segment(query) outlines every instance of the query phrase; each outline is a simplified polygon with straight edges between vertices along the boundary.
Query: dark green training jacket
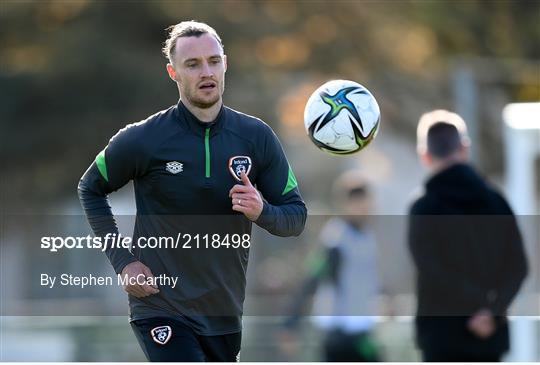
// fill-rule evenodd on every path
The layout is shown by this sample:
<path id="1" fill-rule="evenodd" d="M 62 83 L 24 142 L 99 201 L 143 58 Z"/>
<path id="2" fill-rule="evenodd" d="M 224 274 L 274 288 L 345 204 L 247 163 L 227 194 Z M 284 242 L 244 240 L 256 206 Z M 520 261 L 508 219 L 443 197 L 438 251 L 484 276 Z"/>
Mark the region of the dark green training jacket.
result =
<path id="1" fill-rule="evenodd" d="M 137 260 L 148 266 L 155 276 L 163 275 L 179 277 L 177 287 L 160 286 L 160 293 L 143 298 L 129 297 L 131 320 L 153 317 L 172 317 L 184 321 L 203 336 L 240 332 L 250 242 L 245 235 L 251 233 L 251 222 L 243 214 L 233 211 L 229 191 L 236 184 L 242 184 L 239 176 L 241 171 L 245 171 L 253 185 L 262 193 L 264 204 L 262 214 L 255 223 L 274 235 L 283 236 L 298 236 L 304 228 L 307 211 L 298 190 L 297 182 L 277 137 L 270 127 L 262 121 L 224 106 L 213 123 L 201 123 L 180 101 L 179 103 L 140 122 L 128 125 L 115 135 L 81 178 L 78 188 L 80 201 L 96 236 L 119 232 L 106 196 L 133 180 L 137 210 L 131 250 L 120 247 L 109 247 L 105 252 L 117 274 L 127 265 Z M 137 243 L 141 237 L 148 243 L 148 237 L 171 237 L 175 242 L 175 246 L 143 247 Z"/>

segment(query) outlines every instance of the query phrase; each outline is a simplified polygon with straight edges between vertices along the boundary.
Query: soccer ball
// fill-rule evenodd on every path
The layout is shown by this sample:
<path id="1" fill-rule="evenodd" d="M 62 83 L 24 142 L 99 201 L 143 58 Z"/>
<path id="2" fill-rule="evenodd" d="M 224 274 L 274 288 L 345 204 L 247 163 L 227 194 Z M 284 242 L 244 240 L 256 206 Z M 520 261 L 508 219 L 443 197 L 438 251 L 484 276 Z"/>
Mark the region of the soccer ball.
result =
<path id="1" fill-rule="evenodd" d="M 337 155 L 351 154 L 359 151 L 368 145 L 375 137 L 378 131 L 380 123 L 380 109 L 374 96 L 364 87 L 356 82 L 345 80 L 332 80 L 319 87 L 310 97 L 306 105 L 304 113 L 304 121 L 306 130 L 310 138 L 317 147 L 324 151 Z"/>

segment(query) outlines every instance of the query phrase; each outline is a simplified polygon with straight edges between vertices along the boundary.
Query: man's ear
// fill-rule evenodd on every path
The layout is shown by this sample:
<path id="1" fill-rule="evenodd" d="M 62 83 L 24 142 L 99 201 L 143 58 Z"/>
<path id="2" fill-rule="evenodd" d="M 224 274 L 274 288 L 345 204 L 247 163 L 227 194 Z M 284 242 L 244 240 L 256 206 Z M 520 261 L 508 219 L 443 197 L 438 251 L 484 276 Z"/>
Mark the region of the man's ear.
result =
<path id="1" fill-rule="evenodd" d="M 170 63 L 169 62 L 166 66 L 166 71 L 167 69 L 168 74 L 171 79 L 172 80 L 176 82 L 180 82 L 177 79 L 177 74 L 172 64 Z"/>
<path id="2" fill-rule="evenodd" d="M 420 158 L 421 161 L 423 165 L 429 168 L 433 163 L 433 157 L 426 151 L 419 154 Z"/>
<path id="3" fill-rule="evenodd" d="M 224 54 L 223 56 L 224 68 L 224 72 L 228 71 L 227 70 L 227 55 Z"/>
<path id="4" fill-rule="evenodd" d="M 470 153 L 470 147 L 467 145 L 463 145 L 460 147 L 459 154 L 462 161 L 466 161 L 469 159 Z"/>

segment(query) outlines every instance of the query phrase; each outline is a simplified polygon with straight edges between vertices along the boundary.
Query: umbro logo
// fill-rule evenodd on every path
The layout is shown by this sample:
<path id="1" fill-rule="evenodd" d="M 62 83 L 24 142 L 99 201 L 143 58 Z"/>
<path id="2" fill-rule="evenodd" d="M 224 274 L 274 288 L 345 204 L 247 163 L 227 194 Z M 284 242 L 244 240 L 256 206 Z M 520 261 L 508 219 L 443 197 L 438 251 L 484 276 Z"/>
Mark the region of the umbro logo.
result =
<path id="1" fill-rule="evenodd" d="M 183 164 L 177 161 L 166 162 L 166 170 L 171 173 L 173 174 L 177 174 L 183 171 Z"/>

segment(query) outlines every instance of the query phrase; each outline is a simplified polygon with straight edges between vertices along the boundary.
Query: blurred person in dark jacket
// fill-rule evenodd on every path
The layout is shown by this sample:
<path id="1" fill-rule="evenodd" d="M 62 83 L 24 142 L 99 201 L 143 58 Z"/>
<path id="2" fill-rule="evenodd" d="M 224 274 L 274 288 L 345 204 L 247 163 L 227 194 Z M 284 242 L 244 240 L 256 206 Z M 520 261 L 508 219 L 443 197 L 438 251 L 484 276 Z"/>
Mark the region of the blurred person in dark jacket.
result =
<path id="1" fill-rule="evenodd" d="M 377 251 L 375 234 L 370 227 L 369 219 L 372 205 L 372 195 L 367 178 L 359 170 L 349 170 L 336 179 L 333 185 L 333 199 L 341 215 L 331 217 L 322 228 L 319 235 L 323 248 L 314 256 L 308 257 L 307 274 L 298 293 L 293 299 L 291 314 L 285 325 L 287 330 L 281 333 L 283 342 L 293 341 L 292 330 L 296 328 L 310 298 L 314 297 L 311 320 L 325 335 L 323 347 L 324 360 L 330 362 L 369 362 L 378 361 L 380 356 L 372 335 L 376 322 L 374 315 L 377 310 L 377 298 L 380 291 L 377 270 Z"/>
<path id="2" fill-rule="evenodd" d="M 418 126 L 418 152 L 422 161 L 431 173 L 423 193 L 411 206 L 409 221 L 409 246 L 417 272 L 417 300 L 416 333 L 417 343 L 422 352 L 424 361 L 499 361 L 509 347 L 509 333 L 506 312 L 527 274 L 527 264 L 521 236 L 513 212 L 505 199 L 467 163 L 469 142 L 465 121 L 458 115 L 444 110 L 435 110 L 422 116 Z"/>

